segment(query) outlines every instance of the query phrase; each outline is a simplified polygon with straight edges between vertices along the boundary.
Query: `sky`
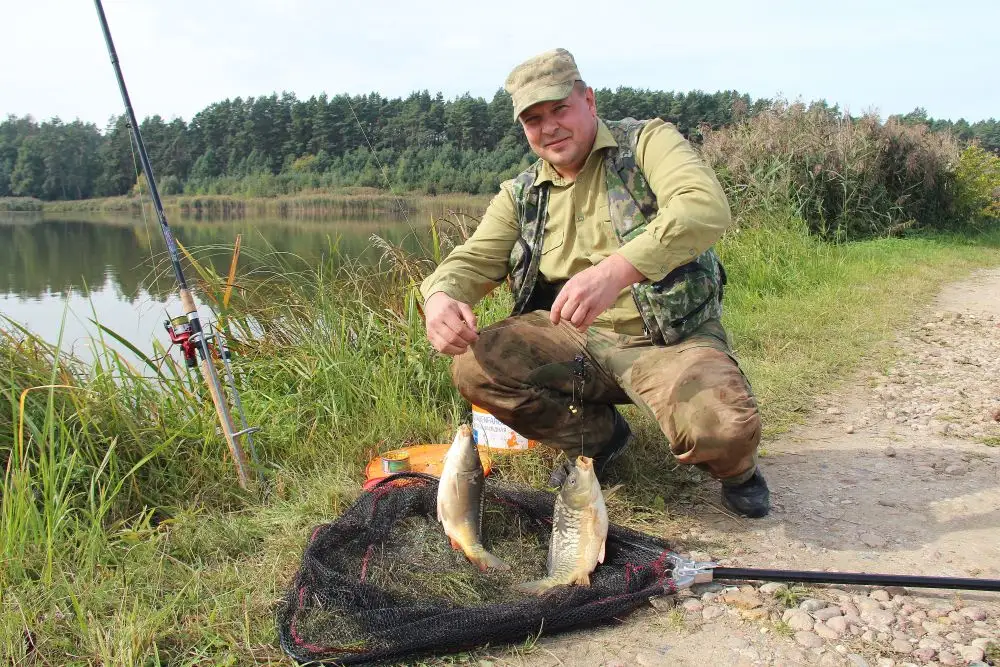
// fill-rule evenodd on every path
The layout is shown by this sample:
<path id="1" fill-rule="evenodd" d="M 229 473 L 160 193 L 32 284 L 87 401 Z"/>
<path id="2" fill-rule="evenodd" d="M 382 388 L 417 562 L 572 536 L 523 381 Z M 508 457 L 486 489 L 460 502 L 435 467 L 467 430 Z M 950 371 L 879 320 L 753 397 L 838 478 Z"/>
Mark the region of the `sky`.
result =
<path id="1" fill-rule="evenodd" d="M 105 0 L 104 7 L 136 115 L 190 118 L 209 104 L 226 99 L 291 92 L 302 100 L 317 95 L 378 93 L 397 98 L 424 89 L 451 98 L 466 93 L 490 99 L 516 64 L 542 51 L 561 46 L 571 51 L 586 82 L 596 88 L 632 87 L 659 90 L 737 90 L 758 97 L 829 101 L 856 115 L 871 110 L 885 116 L 924 107 L 932 118 L 1000 119 L 1000 3 L 995 0 L 909 1 L 711 0 L 676 2 L 672 0 L 527 2 L 344 0 Z M 86 0 L 0 0 L 0 114 L 92 122 L 103 128 L 123 107 L 94 5 Z"/>

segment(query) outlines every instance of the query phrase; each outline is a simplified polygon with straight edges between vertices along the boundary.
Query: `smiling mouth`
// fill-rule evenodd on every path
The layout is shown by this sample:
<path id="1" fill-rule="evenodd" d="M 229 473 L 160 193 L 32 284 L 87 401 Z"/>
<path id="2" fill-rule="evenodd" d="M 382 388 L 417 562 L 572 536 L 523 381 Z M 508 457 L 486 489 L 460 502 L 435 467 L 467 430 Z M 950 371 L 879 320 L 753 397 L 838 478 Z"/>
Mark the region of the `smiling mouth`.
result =
<path id="1" fill-rule="evenodd" d="M 557 147 L 563 145 L 568 141 L 569 137 L 565 137 L 563 138 L 546 144 L 546 148 L 550 148 Z"/>

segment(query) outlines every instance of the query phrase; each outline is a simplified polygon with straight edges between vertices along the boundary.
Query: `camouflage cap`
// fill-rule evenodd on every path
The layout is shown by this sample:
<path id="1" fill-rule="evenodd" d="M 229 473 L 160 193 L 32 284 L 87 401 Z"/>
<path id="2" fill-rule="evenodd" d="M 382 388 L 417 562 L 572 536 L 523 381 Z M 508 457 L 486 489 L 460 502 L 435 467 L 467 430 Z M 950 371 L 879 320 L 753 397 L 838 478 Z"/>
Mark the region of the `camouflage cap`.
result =
<path id="1" fill-rule="evenodd" d="M 505 89 L 512 97 L 515 120 L 527 108 L 539 102 L 564 99 L 571 93 L 574 82 L 581 79 L 574 58 L 566 49 L 558 48 L 537 55 L 515 67 L 505 81 Z"/>

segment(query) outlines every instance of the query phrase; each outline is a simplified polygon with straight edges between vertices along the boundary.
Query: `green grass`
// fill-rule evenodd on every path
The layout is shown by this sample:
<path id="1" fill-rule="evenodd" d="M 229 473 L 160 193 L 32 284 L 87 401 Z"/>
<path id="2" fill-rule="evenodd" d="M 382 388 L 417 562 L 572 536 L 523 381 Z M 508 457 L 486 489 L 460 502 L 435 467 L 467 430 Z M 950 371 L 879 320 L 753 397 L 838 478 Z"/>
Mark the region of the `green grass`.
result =
<path id="1" fill-rule="evenodd" d="M 0 464 L 5 472 L 0 508 L 0 655 L 14 663 L 131 665 L 288 664 L 276 642 L 273 615 L 312 528 L 337 516 L 359 491 L 363 465 L 373 454 L 411 442 L 446 442 L 468 409 L 450 384 L 447 359 L 430 354 L 413 288 L 424 267 L 400 257 L 390 283 L 348 263 L 346 268 L 284 266 L 248 293 L 237 291 L 224 311 L 235 339 L 254 326 L 263 332 L 255 344 L 234 344 L 243 399 L 251 423 L 264 426 L 256 441 L 267 485 L 263 495 L 240 492 L 202 388 L 177 364 L 153 360 L 130 367 L 107 346 L 94 367 L 84 367 L 26 331 L 5 325 L 0 343 Z M 1000 236 L 889 239 L 838 245 L 822 244 L 785 225 L 769 224 L 730 235 L 720 246 L 729 271 L 726 324 L 761 403 L 769 435 L 782 430 L 806 412 L 813 396 L 828 390 L 865 360 L 885 358 L 886 342 L 945 281 L 958 279 L 977 267 L 1000 264 Z M 698 504 L 697 472 L 663 467 L 663 441 L 652 424 L 639 421 L 640 445 L 625 472 L 625 486 L 608 502 L 616 520 L 657 529 L 679 525 L 678 502 Z M 498 474 L 532 483 L 545 478 L 549 455 L 498 458 Z M 481 323 L 498 320 L 509 307 L 509 295 L 501 294 L 478 307 Z M 204 269 L 202 301 L 221 300 L 221 280 Z"/>

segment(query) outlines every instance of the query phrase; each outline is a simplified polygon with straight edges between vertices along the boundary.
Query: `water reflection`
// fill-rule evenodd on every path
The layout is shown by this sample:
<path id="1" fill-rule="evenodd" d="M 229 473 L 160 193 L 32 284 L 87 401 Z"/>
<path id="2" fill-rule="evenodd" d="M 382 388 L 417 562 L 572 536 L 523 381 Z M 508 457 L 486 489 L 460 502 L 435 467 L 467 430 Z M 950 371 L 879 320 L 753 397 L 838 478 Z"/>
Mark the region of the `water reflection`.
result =
<path id="1" fill-rule="evenodd" d="M 71 349 L 85 359 L 93 359 L 90 339 L 98 333 L 91 320 L 96 320 L 120 334 L 148 354 L 153 352 L 153 339 L 168 344 L 162 320 L 181 313 L 175 297 L 176 288 L 157 221 L 118 217 L 52 219 L 36 215 L 0 219 L 0 313 L 54 344 L 61 336 L 63 349 Z M 382 253 L 369 240 L 374 233 L 423 257 L 429 246 L 429 233 L 415 224 L 387 219 L 315 222 L 274 221 L 170 222 L 176 238 L 203 262 L 211 262 L 218 273 L 226 274 L 237 234 L 243 238 L 238 271 L 241 276 L 290 264 L 298 268 L 324 259 L 350 258 L 355 261 L 377 262 Z M 197 275 L 184 261 L 185 273 L 191 282 Z M 204 318 L 212 314 L 202 305 Z"/>

